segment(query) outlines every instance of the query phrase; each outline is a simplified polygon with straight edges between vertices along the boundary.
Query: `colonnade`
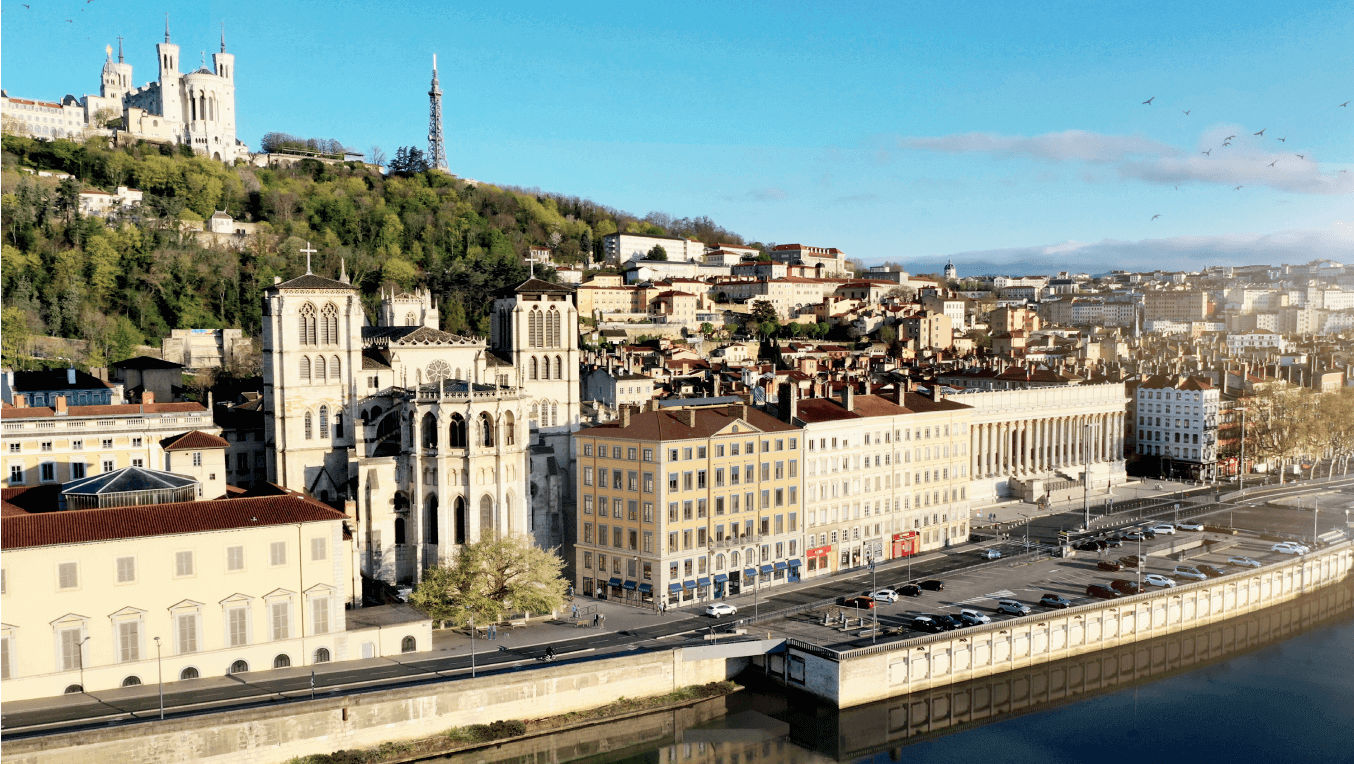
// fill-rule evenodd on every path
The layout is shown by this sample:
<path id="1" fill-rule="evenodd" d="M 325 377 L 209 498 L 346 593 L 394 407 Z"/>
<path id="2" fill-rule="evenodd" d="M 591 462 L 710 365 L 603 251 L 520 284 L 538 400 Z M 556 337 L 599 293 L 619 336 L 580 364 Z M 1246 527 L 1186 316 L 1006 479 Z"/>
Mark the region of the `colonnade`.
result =
<path id="1" fill-rule="evenodd" d="M 1078 467 L 1088 463 L 1121 461 L 1123 457 L 1125 414 L 1114 412 L 1040 417 L 988 423 L 975 423 L 971 426 L 972 448 L 972 473 L 975 478 L 1039 474 L 1062 468 Z"/>

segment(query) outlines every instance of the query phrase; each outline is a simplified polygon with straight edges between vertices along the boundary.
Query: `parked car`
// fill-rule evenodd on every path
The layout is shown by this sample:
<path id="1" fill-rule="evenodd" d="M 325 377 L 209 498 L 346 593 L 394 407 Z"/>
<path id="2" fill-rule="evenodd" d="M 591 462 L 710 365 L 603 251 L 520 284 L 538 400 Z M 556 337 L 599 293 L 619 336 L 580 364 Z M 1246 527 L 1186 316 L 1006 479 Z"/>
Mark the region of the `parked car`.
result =
<path id="1" fill-rule="evenodd" d="M 1122 596 L 1119 592 L 1100 584 L 1091 584 L 1087 586 L 1085 593 L 1089 596 L 1107 599 L 1114 599 Z"/>
<path id="2" fill-rule="evenodd" d="M 706 606 L 704 613 L 706 616 L 717 617 L 734 615 L 738 612 L 735 606 L 725 603 L 714 603 Z"/>
<path id="3" fill-rule="evenodd" d="M 1151 527 L 1148 530 L 1156 534 L 1173 535 L 1177 534 L 1175 526 L 1167 523 L 1163 523 Z"/>
<path id="4" fill-rule="evenodd" d="M 1130 595 L 1139 593 L 1140 589 L 1137 582 L 1123 579 L 1114 579 L 1109 585 L 1112 589 L 1126 595 Z"/>
<path id="5" fill-rule="evenodd" d="M 1131 555 L 1119 558 L 1119 562 L 1126 567 L 1133 568 L 1141 567 L 1143 563 L 1142 559 L 1136 555 Z"/>
<path id="6" fill-rule="evenodd" d="M 1122 570 L 1124 566 L 1122 563 L 1115 561 L 1103 560 L 1097 563 L 1097 569 L 1104 571 L 1116 572 Z"/>
<path id="7" fill-rule="evenodd" d="M 844 597 L 842 601 L 842 605 L 848 607 L 855 607 L 863 609 L 875 608 L 875 601 L 872 597 L 865 595 L 856 595 L 858 596 Z"/>
<path id="8" fill-rule="evenodd" d="M 1291 541 L 1285 541 L 1274 544 L 1271 548 L 1271 551 L 1286 554 L 1306 554 L 1310 552 L 1310 548 L 1297 542 Z"/>
<path id="9" fill-rule="evenodd" d="M 1250 557 L 1238 555 L 1229 557 L 1227 562 L 1231 565 L 1242 567 L 1256 568 L 1261 567 L 1262 563 Z"/>
<path id="10" fill-rule="evenodd" d="M 1138 531 L 1144 539 L 1156 539 L 1157 534 L 1152 528 L 1148 527 L 1149 528 L 1143 528 Z"/>
<path id="11" fill-rule="evenodd" d="M 1152 586 L 1163 587 L 1173 587 L 1177 584 L 1173 579 L 1163 575 L 1157 574 L 1149 574 L 1143 577 L 1144 583 Z"/>
<path id="12" fill-rule="evenodd" d="M 1206 580 L 1208 576 L 1195 566 L 1178 565 L 1171 575 L 1180 578 L 1195 580 Z"/>
<path id="13" fill-rule="evenodd" d="M 997 610 L 998 612 L 1016 615 L 1025 615 L 1031 612 L 1030 607 L 1012 599 L 1003 599 L 998 601 Z"/>
<path id="14" fill-rule="evenodd" d="M 1122 546 L 1124 540 L 1119 536 L 1111 536 L 1106 539 L 1107 546 L 1110 548 L 1118 548 Z"/>
<path id="15" fill-rule="evenodd" d="M 1202 524 L 1194 522 L 1187 521 L 1185 522 L 1177 523 L 1176 527 L 1180 530 L 1197 532 L 1202 531 L 1205 529 Z"/>
<path id="16" fill-rule="evenodd" d="M 1226 572 L 1214 566 L 1206 564 L 1200 564 L 1196 566 L 1200 572 L 1204 573 L 1207 577 L 1212 578 L 1221 577 L 1226 575 Z"/>
<path id="17" fill-rule="evenodd" d="M 938 633 L 945 630 L 939 623 L 929 616 L 923 615 L 913 617 L 910 623 L 912 629 L 929 633 Z"/>
<path id="18" fill-rule="evenodd" d="M 899 597 L 898 593 L 891 589 L 882 589 L 871 592 L 866 595 L 871 597 L 877 601 L 887 603 L 893 603 L 898 601 Z"/>
<path id="19" fill-rule="evenodd" d="M 998 550 L 994 549 L 988 549 L 980 552 L 980 556 L 987 560 L 999 559 L 1002 557 L 1002 553 Z"/>
<path id="20" fill-rule="evenodd" d="M 975 626 L 990 623 L 991 617 L 983 613 L 969 609 L 962 609 L 959 614 L 958 618 L 970 626 Z"/>
<path id="21" fill-rule="evenodd" d="M 966 626 L 964 622 L 956 616 L 948 614 L 930 616 L 947 631 L 960 629 Z"/>
<path id="22" fill-rule="evenodd" d="M 1127 533 L 1122 537 L 1128 541 L 1141 541 L 1150 538 L 1154 538 L 1154 536 L 1149 536 L 1141 531 L 1134 530 Z"/>
<path id="23" fill-rule="evenodd" d="M 1046 593 L 1041 596 L 1039 603 L 1041 606 L 1053 608 L 1068 608 L 1072 604 L 1070 600 L 1060 595 L 1052 593 Z"/>
<path id="24" fill-rule="evenodd" d="M 921 595 L 921 588 L 915 584 L 905 584 L 897 589 L 898 594 L 902 596 L 916 597 Z"/>
<path id="25" fill-rule="evenodd" d="M 920 582 L 919 586 L 923 589 L 930 591 L 942 591 L 944 588 L 943 582 L 935 579 L 931 579 Z"/>

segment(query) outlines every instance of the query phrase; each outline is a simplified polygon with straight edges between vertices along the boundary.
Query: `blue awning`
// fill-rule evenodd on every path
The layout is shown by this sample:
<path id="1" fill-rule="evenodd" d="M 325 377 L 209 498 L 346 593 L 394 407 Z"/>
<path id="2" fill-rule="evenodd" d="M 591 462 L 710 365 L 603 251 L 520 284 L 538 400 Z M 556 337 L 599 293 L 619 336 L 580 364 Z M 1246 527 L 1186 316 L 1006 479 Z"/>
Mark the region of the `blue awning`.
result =
<path id="1" fill-rule="evenodd" d="M 681 591 L 682 587 L 680 583 L 671 583 L 669 589 L 671 593 L 676 593 Z"/>
<path id="2" fill-rule="evenodd" d="M 652 585 L 648 583 L 640 583 L 638 587 L 638 591 L 644 594 L 648 594 L 652 593 Z"/>
<path id="3" fill-rule="evenodd" d="M 794 568 L 800 566 L 802 561 L 798 559 L 793 559 L 788 562 L 789 567 Z"/>
<path id="4" fill-rule="evenodd" d="M 763 574 L 770 574 L 774 569 L 773 565 L 769 564 L 765 564 L 760 567 L 760 572 Z"/>
<path id="5" fill-rule="evenodd" d="M 779 571 L 780 570 L 784 570 L 787 566 L 785 562 L 781 561 L 774 562 L 774 569 Z"/>
<path id="6" fill-rule="evenodd" d="M 754 568 L 748 568 L 744 570 L 744 575 L 748 577 L 757 577 L 757 570 Z"/>
<path id="7" fill-rule="evenodd" d="M 729 576 L 723 573 L 714 575 L 714 581 L 717 583 L 721 583 L 729 581 Z"/>
<path id="8" fill-rule="evenodd" d="M 609 579 L 609 585 L 613 587 L 620 587 L 622 584 L 622 580 L 618 577 L 613 577 Z"/>
<path id="9" fill-rule="evenodd" d="M 625 581 L 623 588 L 627 590 L 635 590 L 637 586 L 636 582 L 632 581 Z"/>
<path id="10" fill-rule="evenodd" d="M 700 577 L 697 582 L 699 587 L 705 587 L 710 585 L 711 581 L 710 577 Z"/>
<path id="11" fill-rule="evenodd" d="M 692 580 L 687 580 L 683 582 L 683 586 L 687 589 L 694 589 L 696 586 L 696 582 Z"/>

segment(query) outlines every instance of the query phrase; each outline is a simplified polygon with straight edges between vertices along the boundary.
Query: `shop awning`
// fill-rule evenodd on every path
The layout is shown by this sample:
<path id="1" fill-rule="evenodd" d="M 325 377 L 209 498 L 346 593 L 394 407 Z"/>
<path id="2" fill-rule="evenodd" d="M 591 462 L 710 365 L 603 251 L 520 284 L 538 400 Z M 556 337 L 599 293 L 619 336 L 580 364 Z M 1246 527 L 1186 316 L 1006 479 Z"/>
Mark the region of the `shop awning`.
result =
<path id="1" fill-rule="evenodd" d="M 652 594 L 652 585 L 648 583 L 640 583 L 638 586 L 638 591 L 643 594 Z"/>
<path id="2" fill-rule="evenodd" d="M 746 568 L 743 574 L 747 577 L 757 577 L 757 570 L 754 568 Z"/>
<path id="3" fill-rule="evenodd" d="M 708 577 L 702 577 L 698 579 L 698 586 L 703 587 L 709 586 L 712 580 Z"/>
<path id="4" fill-rule="evenodd" d="M 760 572 L 763 574 L 770 574 L 774 569 L 773 565 L 769 564 L 765 564 L 760 567 Z"/>
<path id="5" fill-rule="evenodd" d="M 622 580 L 618 577 L 613 577 L 609 579 L 609 585 L 613 587 L 620 587 L 622 584 Z"/>
<path id="6" fill-rule="evenodd" d="M 786 569 L 787 566 L 785 562 L 781 561 L 776 561 L 774 564 L 774 569 L 778 571 Z"/>
<path id="7" fill-rule="evenodd" d="M 683 586 L 687 589 L 694 589 L 696 586 L 696 582 L 692 580 L 687 580 L 683 582 Z"/>
<path id="8" fill-rule="evenodd" d="M 676 593 L 681 591 L 682 587 L 680 583 L 671 583 L 669 589 L 671 593 Z"/>
<path id="9" fill-rule="evenodd" d="M 793 559 L 788 562 L 789 567 L 794 568 L 800 566 L 802 561 L 798 559 Z"/>
<path id="10" fill-rule="evenodd" d="M 714 575 L 714 582 L 719 583 L 727 582 L 729 580 L 729 576 L 723 573 Z"/>
<path id="11" fill-rule="evenodd" d="M 637 583 L 633 581 L 625 581 L 623 588 L 627 590 L 635 590 L 637 586 Z"/>

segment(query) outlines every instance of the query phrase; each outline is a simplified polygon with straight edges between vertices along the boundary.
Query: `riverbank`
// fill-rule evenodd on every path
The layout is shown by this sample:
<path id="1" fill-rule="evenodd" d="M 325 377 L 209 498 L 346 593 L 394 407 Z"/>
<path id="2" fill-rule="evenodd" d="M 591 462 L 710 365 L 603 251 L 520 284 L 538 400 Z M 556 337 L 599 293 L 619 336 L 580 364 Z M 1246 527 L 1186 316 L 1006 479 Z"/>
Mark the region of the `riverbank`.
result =
<path id="1" fill-rule="evenodd" d="M 401 764 L 435 757 L 463 754 L 492 747 L 502 747 L 547 735 L 557 735 L 605 723 L 612 724 L 639 716 L 677 710 L 736 692 L 739 686 L 729 680 L 684 688 L 663 695 L 644 698 L 622 698 L 614 702 L 594 709 L 535 719 L 499 721 L 449 729 L 436 735 L 410 741 L 384 743 L 378 747 L 359 750 L 340 750 L 330 754 L 314 754 L 293 759 L 287 764 Z"/>

